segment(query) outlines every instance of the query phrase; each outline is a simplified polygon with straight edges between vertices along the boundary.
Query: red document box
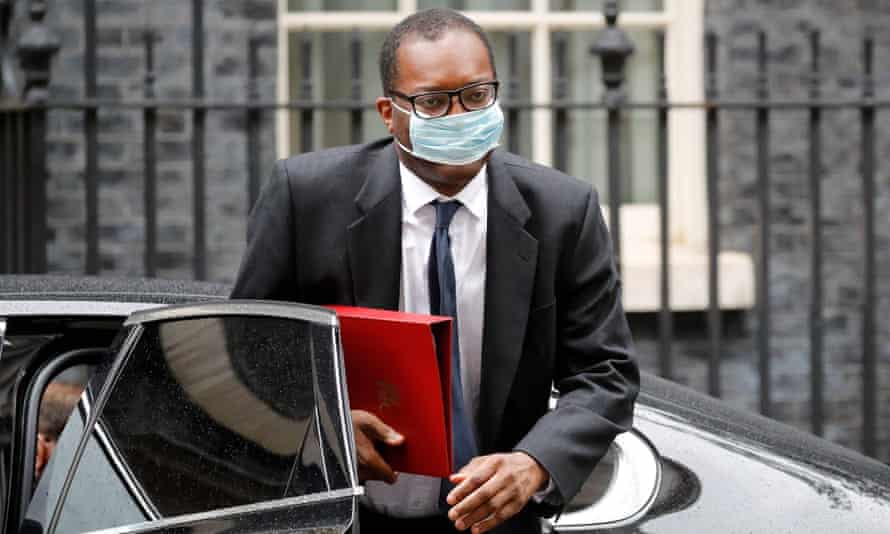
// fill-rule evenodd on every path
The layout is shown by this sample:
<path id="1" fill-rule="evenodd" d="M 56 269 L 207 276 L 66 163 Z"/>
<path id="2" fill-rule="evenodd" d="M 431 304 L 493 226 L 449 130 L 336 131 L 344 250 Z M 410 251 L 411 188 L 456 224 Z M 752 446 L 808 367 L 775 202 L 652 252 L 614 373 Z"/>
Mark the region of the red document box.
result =
<path id="1" fill-rule="evenodd" d="M 345 306 L 331 306 L 339 318 L 346 370 L 346 377 L 351 408 L 366 410 L 376 415 L 404 436 L 404 444 L 395 447 L 383 446 L 382 455 L 395 471 L 446 478 L 452 473 L 451 448 L 451 365 L 452 323 L 450 318 Z"/>

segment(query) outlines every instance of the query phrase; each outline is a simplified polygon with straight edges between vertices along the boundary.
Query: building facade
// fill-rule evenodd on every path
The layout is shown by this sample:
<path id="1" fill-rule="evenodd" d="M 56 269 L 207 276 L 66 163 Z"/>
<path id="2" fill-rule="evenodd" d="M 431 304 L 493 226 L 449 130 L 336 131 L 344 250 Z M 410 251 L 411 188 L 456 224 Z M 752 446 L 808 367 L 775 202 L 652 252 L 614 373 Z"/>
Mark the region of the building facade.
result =
<path id="1" fill-rule="evenodd" d="M 598 0 L 467 0 L 459 3 L 424 0 L 206 0 L 203 4 L 203 90 L 197 96 L 220 103 L 236 101 L 341 103 L 310 112 L 264 108 L 258 115 L 259 144 L 245 139 L 251 124 L 243 108 L 213 108 L 206 113 L 206 278 L 228 282 L 234 277 L 243 248 L 251 196 L 246 177 L 250 168 L 266 177 L 275 159 L 307 149 L 378 138 L 386 134 L 370 104 L 380 91 L 376 57 L 387 28 L 415 9 L 442 5 L 466 10 L 491 34 L 504 101 L 516 102 L 510 146 L 529 159 L 558 166 L 597 187 L 608 201 L 606 109 L 582 105 L 603 99 L 601 64 L 591 50 L 605 25 Z M 627 0 L 618 20 L 636 46 L 626 65 L 625 93 L 630 102 L 655 102 L 662 90 L 673 103 L 696 104 L 710 97 L 749 102 L 766 90 L 770 100 L 805 100 L 817 83 L 822 99 L 859 99 L 865 90 L 862 37 L 872 35 L 876 52 L 872 81 L 876 100 L 890 93 L 890 6 L 885 2 L 791 0 Z M 860 107 L 840 106 L 822 112 L 820 166 L 822 246 L 822 357 L 825 363 L 823 435 L 847 446 L 862 448 L 865 219 L 862 167 L 863 132 Z M 807 107 L 771 108 L 768 125 L 769 213 L 767 291 L 770 415 L 802 428 L 812 429 L 812 273 L 809 266 L 814 243 Z M 757 277 L 763 258 L 763 184 L 759 175 L 757 110 L 745 106 L 720 112 L 716 147 L 719 151 L 717 187 L 722 348 L 718 375 L 720 396 L 754 410 L 761 408 L 760 314 Z M 670 220 L 673 378 L 703 392 L 712 389 L 711 344 L 708 334 L 708 162 L 706 109 L 698 106 L 671 108 L 667 131 Z M 95 97 L 117 101 L 144 100 L 148 86 L 156 99 L 174 101 L 195 97 L 193 3 L 176 0 L 97 0 Z M 652 107 L 626 110 L 622 119 L 621 247 L 627 301 L 643 367 L 655 373 L 660 369 L 658 338 L 658 115 Z M 136 276 L 145 275 L 144 110 L 108 107 L 98 110 L 99 275 Z M 157 113 L 157 277 L 194 277 L 194 125 L 189 110 L 172 106 Z M 77 109 L 51 109 L 48 126 L 48 264 L 53 273 L 84 273 L 86 258 L 84 113 Z M 85 80 L 85 21 L 83 0 L 60 0 L 50 3 L 46 20 L 62 41 L 51 72 L 50 100 L 73 101 L 89 96 Z M 879 156 L 890 152 L 890 116 L 878 109 L 876 120 L 875 214 L 877 283 L 873 293 L 876 318 L 890 317 L 890 169 Z M 876 321 L 877 418 L 874 456 L 890 461 L 890 384 L 890 321 Z M 819 77 L 812 77 L 812 31 L 820 32 Z M 153 70 L 146 72 L 146 28 L 153 29 Z M 704 42 L 709 31 L 716 35 L 712 70 Z M 569 103 L 563 128 L 554 127 L 559 108 L 554 102 Z M 760 74 L 759 35 L 766 37 L 765 78 Z M 342 102 L 364 102 L 357 112 Z M 252 42 L 257 61 L 248 61 Z"/>

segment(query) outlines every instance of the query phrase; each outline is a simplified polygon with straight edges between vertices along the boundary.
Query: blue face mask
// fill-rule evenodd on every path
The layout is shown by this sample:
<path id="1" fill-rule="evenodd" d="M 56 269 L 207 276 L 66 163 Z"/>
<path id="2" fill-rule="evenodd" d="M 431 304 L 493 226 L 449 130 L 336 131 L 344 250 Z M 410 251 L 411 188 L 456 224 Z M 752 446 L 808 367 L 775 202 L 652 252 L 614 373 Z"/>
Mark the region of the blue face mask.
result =
<path id="1" fill-rule="evenodd" d="M 486 109 L 428 119 L 424 119 L 392 102 L 394 108 L 410 116 L 409 131 L 412 149 L 408 149 L 396 139 L 396 141 L 403 150 L 417 158 L 444 165 L 464 165 L 480 160 L 489 152 L 499 145 L 499 139 L 503 130 L 504 117 L 498 101 Z"/>

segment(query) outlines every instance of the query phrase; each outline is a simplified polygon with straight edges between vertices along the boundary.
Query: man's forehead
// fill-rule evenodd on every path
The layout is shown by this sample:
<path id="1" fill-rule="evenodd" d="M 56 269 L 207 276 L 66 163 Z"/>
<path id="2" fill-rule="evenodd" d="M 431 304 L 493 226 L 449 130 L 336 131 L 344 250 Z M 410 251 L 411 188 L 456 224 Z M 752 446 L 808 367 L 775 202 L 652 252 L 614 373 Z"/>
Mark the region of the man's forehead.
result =
<path id="1" fill-rule="evenodd" d="M 397 84 L 404 89 L 416 91 L 443 89 L 454 89 L 473 82 L 493 79 L 494 73 L 486 46 L 482 39 L 472 31 L 458 28 L 446 30 L 436 39 L 428 39 L 419 34 L 410 34 L 406 36 L 399 47 L 396 58 L 398 75 Z"/>

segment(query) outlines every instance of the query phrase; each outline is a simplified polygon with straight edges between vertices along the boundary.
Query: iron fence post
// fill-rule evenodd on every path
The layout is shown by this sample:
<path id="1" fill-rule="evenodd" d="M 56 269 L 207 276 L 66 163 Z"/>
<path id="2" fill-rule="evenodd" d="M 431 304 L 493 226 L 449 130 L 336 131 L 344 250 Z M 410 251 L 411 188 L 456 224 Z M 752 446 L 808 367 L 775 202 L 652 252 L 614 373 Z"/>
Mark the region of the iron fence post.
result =
<path id="1" fill-rule="evenodd" d="M 878 403 L 879 381 L 878 372 L 877 332 L 877 234 L 875 221 L 876 217 L 876 179 L 877 151 L 875 94 L 874 61 L 874 36 L 869 28 L 863 42 L 863 89 L 860 113 L 861 135 L 861 160 L 862 192 L 864 227 L 864 257 L 862 317 L 862 344 L 863 348 L 862 375 L 863 394 L 862 398 L 863 442 L 863 451 L 867 456 L 875 457 L 878 449 L 879 430 Z"/>
<path id="2" fill-rule="evenodd" d="M 668 174 L 669 112 L 669 98 L 667 84 L 665 53 L 665 32 L 658 32 L 658 74 L 659 84 L 657 96 L 659 105 L 657 115 L 658 130 L 657 153 L 657 171 L 659 218 L 659 243 L 660 249 L 659 294 L 659 340 L 658 347 L 659 371 L 662 377 L 672 379 L 674 375 L 671 348 L 673 333 L 673 322 L 671 305 L 670 246 L 671 241 L 670 222 L 670 182 Z"/>
<path id="3" fill-rule="evenodd" d="M 721 378 L 723 323 L 722 312 L 720 308 L 720 266 L 719 257 L 721 245 L 721 237 L 719 211 L 721 206 L 720 197 L 720 107 L 718 101 L 719 95 L 717 50 L 718 40 L 717 35 L 712 32 L 708 32 L 705 39 L 706 55 L 706 99 L 708 103 L 706 110 L 706 166 L 708 249 L 708 291 L 707 326 L 709 342 L 708 377 L 708 391 L 711 396 L 720 397 L 722 390 Z"/>
<path id="4" fill-rule="evenodd" d="M 145 243 L 144 260 L 145 276 L 154 278 L 157 274 L 157 162 L 157 107 L 153 101 L 155 97 L 155 84 L 156 80 L 154 50 L 156 35 L 154 30 L 147 26 L 144 32 L 145 62 L 144 87 L 144 98 L 147 105 L 143 111 L 143 144 Z"/>
<path id="5" fill-rule="evenodd" d="M 619 14 L 618 0 L 610 0 L 605 3 L 604 11 L 607 27 L 599 33 L 595 42 L 591 47 L 590 52 L 599 56 L 602 64 L 602 80 L 605 87 L 603 99 L 608 111 L 608 182 L 610 231 L 612 238 L 615 262 L 619 270 L 621 266 L 620 221 L 620 205 L 622 198 L 621 141 L 621 109 L 626 97 L 624 88 L 625 74 L 624 70 L 627 57 L 634 53 L 634 46 L 625 31 L 616 25 Z"/>
<path id="6" fill-rule="evenodd" d="M 206 110 L 196 105 L 192 111 L 192 168 L 193 196 L 192 200 L 193 212 L 193 271 L 196 279 L 203 280 L 208 278 L 207 257 L 207 220 L 206 205 L 207 199 L 206 176 Z M 205 98 L 205 49 L 204 0 L 192 0 L 192 97 L 197 103 Z"/>
<path id="7" fill-rule="evenodd" d="M 86 210 L 86 274 L 97 275 L 101 273 L 101 253 L 99 245 L 99 198 L 98 123 L 98 107 L 89 107 L 84 113 L 85 170 L 84 175 Z M 96 0 L 85 0 L 83 4 L 84 16 L 84 84 L 86 99 L 95 99 L 98 93 L 97 16 Z"/>
<path id="8" fill-rule="evenodd" d="M 312 56 L 313 44 L 310 35 L 304 35 L 301 42 L 301 53 L 303 61 L 300 86 L 300 100 L 308 106 L 303 108 L 300 113 L 300 149 L 301 153 L 311 152 L 313 148 L 314 126 L 314 114 L 313 109 L 310 105 L 312 100 L 313 87 L 312 76 Z"/>
<path id="9" fill-rule="evenodd" d="M 14 75 L 14 70 L 11 63 L 11 58 L 9 41 L 12 18 L 12 7 L 11 0 L 0 0 L 0 98 L 15 96 L 15 89 L 16 85 Z"/>
<path id="10" fill-rule="evenodd" d="M 757 342 L 760 370 L 760 412 L 768 417 L 772 414 L 771 359 L 771 333 L 772 329 L 771 316 L 770 272 L 772 225 L 771 199 L 772 181 L 770 161 L 771 143 L 771 110 L 766 105 L 770 100 L 769 83 L 767 68 L 767 39 L 765 31 L 761 30 L 758 35 L 758 55 L 757 98 L 760 105 L 757 107 L 755 121 L 757 165 L 757 192 L 760 221 L 758 241 L 759 245 L 757 271 L 757 301 L 758 325 Z"/>
<path id="11" fill-rule="evenodd" d="M 0 113 L 0 241 L 0 273 L 13 272 L 14 251 L 11 199 L 13 189 L 11 182 L 13 171 L 13 156 L 12 113 L 2 109 Z M 11 20 L 11 0 L 0 0 L 0 102 L 15 95 L 15 84 L 12 78 L 13 70 L 9 62 L 9 35 Z"/>
<path id="12" fill-rule="evenodd" d="M 567 69 L 568 37 L 565 32 L 558 32 L 553 37 L 553 57 L 554 70 L 553 83 L 553 103 L 562 103 L 568 99 L 569 91 L 569 83 Z M 555 109 L 554 114 L 553 144 L 554 164 L 555 168 L 564 172 L 568 172 L 568 147 L 569 143 L 568 130 L 568 113 L 566 107 L 560 106 Z"/>
<path id="13" fill-rule="evenodd" d="M 811 237 L 812 241 L 810 269 L 812 282 L 810 297 L 809 324 L 811 359 L 811 431 L 818 436 L 824 435 L 824 387 L 825 381 L 824 354 L 824 332 L 825 324 L 823 310 L 823 258 L 822 189 L 823 164 L 822 159 L 822 108 L 816 104 L 821 98 L 821 54 L 820 33 L 814 29 L 809 35 L 811 54 L 811 60 L 809 96 L 814 103 L 809 110 L 809 179 L 811 194 Z"/>
<path id="14" fill-rule="evenodd" d="M 519 100 L 520 91 L 519 72 L 519 61 L 518 57 L 519 45 L 519 38 L 515 31 L 509 35 L 508 42 L 508 68 L 507 99 L 508 105 L 505 106 L 507 131 L 507 147 L 510 152 L 518 153 L 520 150 L 520 129 L 519 112 L 514 103 Z"/>
<path id="15" fill-rule="evenodd" d="M 355 106 L 350 113 L 350 142 L 353 144 L 360 144 L 363 137 L 364 126 L 363 111 L 360 106 L 362 99 L 362 59 L 363 51 L 362 36 L 358 29 L 353 29 L 350 39 L 351 87 L 351 98 Z"/>
<path id="16" fill-rule="evenodd" d="M 248 188 L 247 189 L 249 206 L 248 210 L 252 209 L 259 196 L 260 190 L 260 128 L 261 124 L 260 107 L 247 107 L 247 137 L 246 141 L 247 152 L 245 156 L 247 163 Z M 258 101 L 260 97 L 258 84 L 259 68 L 259 49 L 260 39 L 252 35 L 248 40 L 248 48 L 247 52 L 248 66 L 247 99 L 249 103 Z"/>
<path id="17" fill-rule="evenodd" d="M 24 167 L 24 172 L 12 178 L 20 181 L 26 203 L 18 208 L 28 210 L 24 218 L 24 227 L 19 230 L 24 239 L 25 246 L 21 272 L 40 273 L 47 271 L 46 247 L 47 243 L 46 182 L 47 177 L 46 154 L 47 111 L 44 105 L 47 99 L 50 79 L 50 61 L 60 47 L 60 41 L 44 20 L 47 8 L 45 0 L 31 0 L 28 26 L 18 41 L 18 55 L 24 78 L 24 101 L 30 107 L 26 110 L 27 144 L 25 152 L 27 163 Z"/>

